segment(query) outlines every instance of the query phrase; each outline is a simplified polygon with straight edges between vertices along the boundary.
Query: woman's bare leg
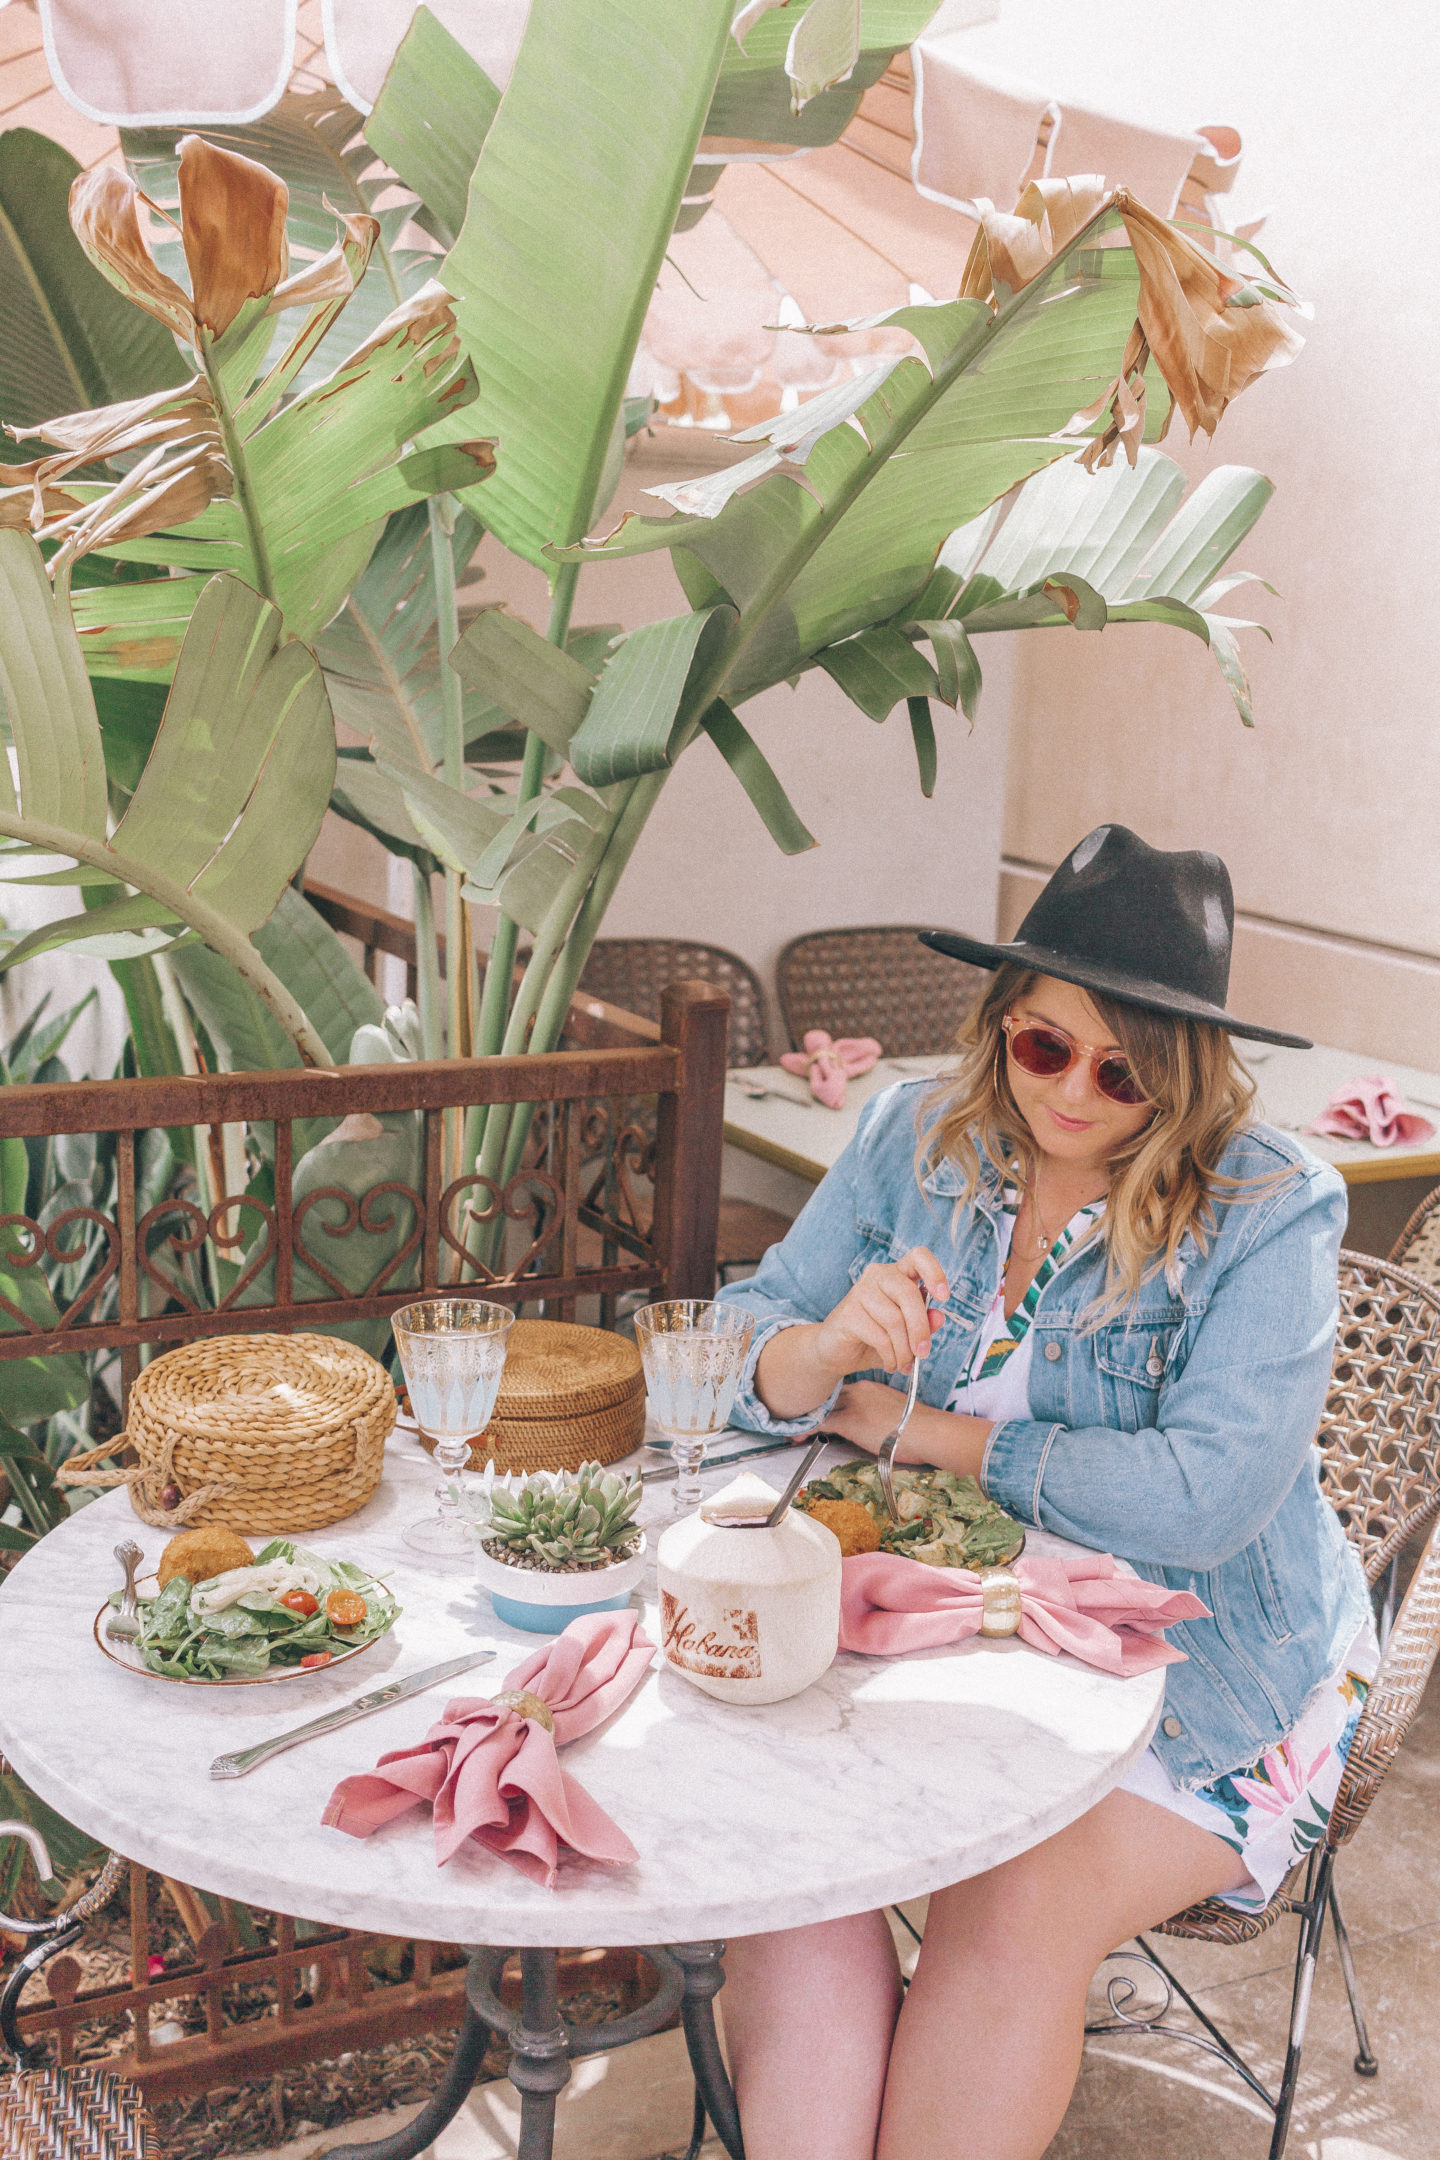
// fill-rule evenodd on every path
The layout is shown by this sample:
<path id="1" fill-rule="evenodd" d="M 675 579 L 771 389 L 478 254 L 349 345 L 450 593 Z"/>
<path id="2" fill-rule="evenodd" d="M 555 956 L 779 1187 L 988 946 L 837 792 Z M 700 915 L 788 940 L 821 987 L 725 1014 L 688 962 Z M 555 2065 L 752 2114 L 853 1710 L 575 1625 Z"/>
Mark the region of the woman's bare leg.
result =
<path id="1" fill-rule="evenodd" d="M 921 1956 L 893 2039 L 877 2160 L 1040 2160 L 1066 2111 L 1080 2065 L 1087 1986 L 1104 1957 L 1124 1941 L 1196 1901 L 1235 1889 L 1248 1875 L 1243 1860 L 1220 1839 L 1138 1796 L 1117 1791 L 1069 1828 L 1008 1863 L 931 1896 Z M 790 2146 L 792 2154 L 828 2154 L 830 2148 L 801 2141 Z"/>
<path id="2" fill-rule="evenodd" d="M 723 2004 L 727 2049 L 742 2120 L 747 2160 L 872 2160 L 891 2040 L 901 1996 L 898 1962 L 885 1914 L 872 1912 L 814 1926 L 730 1941 L 726 1950 Z"/>

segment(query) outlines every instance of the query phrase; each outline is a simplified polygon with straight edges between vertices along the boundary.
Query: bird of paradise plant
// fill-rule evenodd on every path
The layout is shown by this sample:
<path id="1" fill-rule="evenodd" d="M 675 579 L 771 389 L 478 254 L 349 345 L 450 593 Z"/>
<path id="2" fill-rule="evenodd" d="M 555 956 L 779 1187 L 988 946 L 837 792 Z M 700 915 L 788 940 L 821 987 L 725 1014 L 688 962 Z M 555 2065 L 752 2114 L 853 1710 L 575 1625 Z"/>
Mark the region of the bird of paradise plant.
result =
<path id="1" fill-rule="evenodd" d="M 552 1048 L 610 898 L 678 755 L 707 736 L 783 850 L 808 849 L 813 837 L 739 715 L 749 697 L 819 666 L 874 720 L 904 702 L 926 793 L 939 756 L 933 705 L 976 711 L 981 632 L 1166 621 L 1208 642 L 1249 719 L 1225 565 L 1271 493 L 1262 475 L 1222 466 L 1191 492 L 1156 444 L 1177 409 L 1192 431 L 1213 432 L 1230 398 L 1297 351 L 1293 298 L 1262 262 L 1251 279 L 1103 180 L 1037 184 L 1010 215 L 987 211 L 955 297 L 883 317 L 914 346 L 744 436 L 752 454 L 717 475 L 656 490 L 672 512 L 595 535 L 626 438 L 625 388 L 652 289 L 716 112 L 741 137 L 747 96 L 768 128 L 813 126 L 853 41 L 834 0 L 731 20 L 731 2 L 537 0 L 504 98 L 421 8 L 361 139 L 332 101 L 314 119 L 308 165 L 277 118 L 252 141 L 343 182 L 335 244 L 290 276 L 285 218 L 318 198 L 235 148 L 189 138 L 178 147 L 178 234 L 189 290 L 148 245 L 136 179 L 113 169 L 76 184 L 74 231 L 103 275 L 187 342 L 197 366 L 185 383 L 29 430 L 50 445 L 0 491 L 0 519 L 42 542 L 96 681 L 164 681 L 215 572 L 251 586 L 325 666 L 333 707 L 362 732 L 333 779 L 335 805 L 416 866 L 426 1051 Z M 240 928 L 290 1003 L 136 858 L 96 860 L 97 833 L 76 859 L 131 887 L 112 934 L 191 941 L 176 957 L 223 1036 L 225 1003 L 197 936 L 257 991 L 285 1056 L 344 1057 L 342 1025 L 376 1017 L 337 966 L 284 892 L 269 922 Z M 669 620 L 577 639 L 571 619 L 586 566 L 667 549 L 690 607 Z M 394 289 L 404 219 L 437 241 L 425 281 L 319 383 L 303 372 L 381 259 Z M 462 625 L 455 592 L 480 533 L 547 571 L 553 599 L 543 629 L 493 607 Z M 466 949 L 466 901 L 499 910 L 482 995 L 471 1002 L 458 965 L 439 1015 L 427 871 L 444 867 L 451 952 Z M 868 0 L 859 11 L 861 59 L 917 35 L 928 6 Z M 300 864 L 312 833 L 320 780 L 272 812 L 274 863 Z M 524 1131 L 500 1111 L 468 1143 L 489 1174 L 514 1168 Z M 303 306 L 301 327 L 272 359 L 274 315 Z M 301 980 L 330 994 L 329 1035 L 307 1010 Z M 93 912 L 49 934 L 85 940 L 104 930 Z M 365 207 L 396 181 L 410 191 L 398 210 Z M 138 168 L 161 152 L 152 136 L 128 144 Z M 522 930 L 533 944 L 517 989 L 513 964 Z M 82 561 L 112 568 L 81 587 Z"/>

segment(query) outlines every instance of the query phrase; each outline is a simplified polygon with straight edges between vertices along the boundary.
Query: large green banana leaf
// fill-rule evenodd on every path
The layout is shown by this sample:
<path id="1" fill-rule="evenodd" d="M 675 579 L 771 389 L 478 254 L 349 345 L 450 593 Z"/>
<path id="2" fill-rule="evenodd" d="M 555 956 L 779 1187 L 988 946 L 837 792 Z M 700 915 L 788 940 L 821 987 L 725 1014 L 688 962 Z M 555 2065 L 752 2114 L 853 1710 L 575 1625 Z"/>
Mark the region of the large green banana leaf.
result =
<path id="1" fill-rule="evenodd" d="M 640 332 L 689 174 L 729 31 L 732 0 L 626 0 L 622 7 L 575 6 L 572 0 L 535 0 L 511 80 L 489 129 L 470 183 L 468 217 L 442 272 L 481 387 L 464 427 L 503 441 L 503 459 L 474 508 L 508 548 L 543 565 L 547 546 L 579 540 L 592 521 Z"/>
<path id="2" fill-rule="evenodd" d="M 37 853 L 68 856 L 77 866 L 58 880 L 108 889 L 106 902 L 22 938 L 4 957 L 7 969 L 32 953 L 72 944 L 103 957 L 130 957 L 194 933 L 231 962 L 306 1057 L 333 1063 L 329 1049 L 252 942 L 313 842 L 329 799 L 335 760 L 333 725 L 318 664 L 306 647 L 284 637 L 279 611 L 233 576 L 212 579 L 198 597 L 154 748 L 123 816 L 109 834 L 106 774 L 93 697 L 64 595 L 52 589 L 38 545 L 17 531 L 0 531 L 0 697 L 16 757 L 16 779 L 0 766 L 0 836 L 19 844 L 0 859 L 7 877 Z"/>
<path id="3" fill-rule="evenodd" d="M 727 47 L 705 127 L 705 136 L 722 142 L 811 149 L 835 142 L 853 119 L 863 94 L 878 81 L 896 52 L 914 42 L 936 13 L 936 0 L 863 0 L 857 9 L 854 0 L 812 0 L 808 11 L 792 3 L 760 14 L 746 7 L 737 18 L 736 34 Z M 813 45 L 821 51 L 818 81 L 833 86 L 811 89 L 798 114 L 794 108 L 800 84 L 785 66 L 794 45 L 803 61 Z M 802 27 L 807 14 L 818 19 L 807 36 Z"/>
<path id="4" fill-rule="evenodd" d="M 953 629 L 968 637 L 991 631 L 1070 626 L 1090 631 L 1125 622 L 1160 622 L 1189 631 L 1210 646 L 1245 724 L 1252 723 L 1249 688 L 1238 650 L 1237 631 L 1264 626 L 1218 613 L 1219 602 L 1251 574 L 1219 575 L 1275 491 L 1266 476 L 1244 467 L 1213 468 L 1182 503 L 1184 475 L 1174 461 L 1154 449 L 1141 449 L 1134 469 L 1121 462 L 1092 476 L 1076 460 L 1055 465 L 1022 488 L 999 529 L 966 528 L 950 537 L 915 611 L 922 631 L 934 638 L 937 660 Z M 866 642 L 863 636 L 831 649 L 825 663 Z"/>
<path id="5" fill-rule="evenodd" d="M 345 1062 L 355 1029 L 383 1019 L 383 999 L 332 928 L 290 883 L 268 921 L 253 935 L 256 949 L 308 1016 L 335 1063 Z M 195 1013 L 206 1029 L 224 1070 L 243 1071 L 294 1067 L 302 1061 L 295 1045 L 229 962 L 205 945 L 190 942 L 176 949 L 169 960 Z"/>
<path id="6" fill-rule="evenodd" d="M 138 396 L 183 382 L 189 374 L 170 336 L 158 323 L 123 300 L 87 258 L 71 227 L 68 214 L 69 190 L 82 168 L 56 141 L 23 127 L 0 132 L 0 426 L 33 427 L 56 413 Z"/>
<path id="7" fill-rule="evenodd" d="M 416 505 L 391 517 L 364 571 L 340 611 L 315 639 L 315 649 L 325 671 L 335 718 L 392 761 L 433 773 L 443 761 L 443 718 L 436 616 L 435 564 L 426 506 Z M 504 713 L 473 689 L 465 701 L 465 732 L 469 740 L 508 726 Z M 482 531 L 478 521 L 462 510 L 449 541 L 456 577 L 469 565 Z"/>
<path id="8" fill-rule="evenodd" d="M 1138 278 L 1129 251 L 1072 248 L 994 313 L 977 299 L 906 308 L 884 319 L 915 334 L 926 355 L 877 368 L 875 386 L 853 417 L 785 450 L 746 492 L 726 492 L 723 482 L 749 477 L 738 467 L 698 490 L 703 515 L 627 519 L 607 541 L 583 548 L 584 560 L 669 548 L 693 605 L 727 599 L 742 612 L 722 687 L 732 704 L 796 673 L 819 649 L 901 610 L 921 592 L 945 537 L 1043 467 L 1073 454 L 1074 442 L 1061 432 L 1113 376 L 1137 306 Z M 786 416 L 763 432 L 777 439 L 746 464 L 763 469 L 775 447 L 794 443 L 796 416 Z M 1169 405 L 1162 384 L 1148 407 L 1157 434 Z M 1105 212 L 1088 229 L 1098 234 L 1114 222 Z"/>
<path id="9" fill-rule="evenodd" d="M 425 5 L 417 7 L 365 125 L 366 140 L 421 202 L 427 225 L 451 245 L 464 224 L 470 179 L 501 95 L 483 69 Z"/>

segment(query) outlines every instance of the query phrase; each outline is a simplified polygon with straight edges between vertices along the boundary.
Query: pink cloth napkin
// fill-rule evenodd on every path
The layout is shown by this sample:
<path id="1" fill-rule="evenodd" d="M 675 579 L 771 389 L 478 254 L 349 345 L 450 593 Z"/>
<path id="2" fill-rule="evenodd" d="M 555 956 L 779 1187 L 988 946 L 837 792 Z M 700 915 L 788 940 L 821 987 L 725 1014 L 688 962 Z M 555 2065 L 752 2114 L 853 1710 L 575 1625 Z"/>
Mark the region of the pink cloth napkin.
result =
<path id="1" fill-rule="evenodd" d="M 1394 1081 L 1384 1075 L 1371 1075 L 1343 1084 L 1334 1093 L 1318 1118 L 1306 1130 L 1312 1133 L 1347 1140 L 1366 1141 L 1379 1148 L 1426 1142 L 1435 1135 L 1436 1127 L 1428 1118 L 1403 1110 Z"/>
<path id="2" fill-rule="evenodd" d="M 781 1064 L 788 1071 L 808 1078 L 813 1095 L 826 1106 L 838 1110 L 844 1107 L 847 1080 L 872 1070 L 881 1055 L 881 1045 L 874 1038 L 842 1038 L 834 1041 L 825 1030 L 811 1029 L 804 1034 L 802 1051 L 782 1054 Z"/>
<path id="3" fill-rule="evenodd" d="M 342 1779 L 327 1802 L 322 1821 L 356 1837 L 366 1836 L 418 1804 L 432 1808 L 437 1863 L 443 1865 L 471 1839 L 512 1863 L 531 1879 L 553 1889 L 561 1845 L 589 1858 L 619 1864 L 638 1857 L 629 1839 L 559 1762 L 557 1748 L 598 1726 L 633 1693 L 656 1654 L 633 1609 L 577 1617 L 552 1644 L 534 1653 L 505 1676 L 504 1691 L 525 1690 L 545 1701 L 555 1722 L 553 1736 L 536 1720 L 485 1698 L 454 1699 L 420 1745 L 385 1753 L 374 1771 Z"/>
<path id="4" fill-rule="evenodd" d="M 1184 1652 L 1160 1639 L 1157 1631 L 1176 1622 L 1209 1614 L 1200 1599 L 1123 1573 L 1110 1555 L 1075 1551 L 1059 1556 L 1023 1557 L 1012 1565 L 1022 1590 L 1021 1640 L 1049 1655 L 1067 1652 L 1091 1665 L 1127 1678 L 1186 1658 Z M 894 1655 L 955 1642 L 979 1632 L 983 1613 L 980 1575 L 968 1570 L 940 1569 L 897 1555 L 876 1552 L 843 1560 L 840 1648 L 872 1655 Z"/>

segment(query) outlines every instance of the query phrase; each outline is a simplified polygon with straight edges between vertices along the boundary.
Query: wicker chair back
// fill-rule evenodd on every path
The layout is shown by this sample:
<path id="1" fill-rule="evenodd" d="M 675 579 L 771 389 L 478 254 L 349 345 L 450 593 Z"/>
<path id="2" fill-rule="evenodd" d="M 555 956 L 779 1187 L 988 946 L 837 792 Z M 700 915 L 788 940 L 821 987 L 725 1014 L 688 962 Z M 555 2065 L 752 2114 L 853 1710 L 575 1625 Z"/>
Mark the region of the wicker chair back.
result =
<path id="1" fill-rule="evenodd" d="M 742 958 L 722 948 L 674 939 L 633 937 L 596 940 L 581 978 L 579 990 L 648 1019 L 659 1020 L 661 993 L 668 983 L 697 978 L 725 990 L 731 999 L 727 1064 L 732 1068 L 765 1064 L 770 1058 L 764 995 L 758 976 Z"/>
<path id="2" fill-rule="evenodd" d="M 1440 1185 L 1437 1185 L 1419 1204 L 1406 1223 L 1388 1256 L 1390 1261 L 1422 1279 L 1428 1285 L 1440 1290 Z"/>
<path id="3" fill-rule="evenodd" d="M 15 2073 L 0 2085 L 0 2152 L 6 2160 L 158 2160 L 159 2149 L 153 2124 L 137 2086 L 102 2063 L 44 2064 L 39 2049 L 28 2046 L 17 2029 L 19 1999 L 28 1979 L 83 1934 L 85 1923 L 110 1901 L 127 1865 L 112 1853 L 96 1882 L 62 1913 L 39 1923 L 0 1914 L 0 1926 L 31 1940 L 28 1954 L 18 1961 L 0 1997 L 0 2037 L 15 2059 Z M 17 1837 L 29 1847 L 41 1880 L 52 1872 L 44 1841 L 27 1823 L 0 1821 L 0 1840 Z"/>
<path id="4" fill-rule="evenodd" d="M 1411 1536 L 1440 1512 L 1440 1293 L 1407 1269 L 1357 1253 L 1344 1252 L 1340 1268 L 1340 1311 L 1330 1385 L 1318 1432 L 1324 1489 L 1359 1553 L 1372 1586 Z"/>
<path id="5" fill-rule="evenodd" d="M 1340 1267 L 1340 1314 L 1330 1387 L 1319 1431 L 1323 1486 L 1360 1554 L 1372 1586 L 1409 1538 L 1440 1517 L 1440 1295 L 1409 1271 L 1362 1254 L 1343 1252 Z M 1359 1719 L 1323 1842 L 1332 1852 L 1354 1835 L 1412 1722 L 1440 1647 L 1440 1528 L 1431 1528 Z M 1155 1932 L 1229 1944 L 1250 1941 L 1296 1907 L 1293 1877 L 1260 1913 L 1245 1914 L 1212 1899 L 1169 1918 Z"/>
<path id="6" fill-rule="evenodd" d="M 919 943 L 919 926 L 874 926 L 820 931 L 797 938 L 783 949 L 777 967 L 777 993 L 791 1048 L 799 1048 L 809 1029 L 824 1029 L 834 1036 L 872 1036 L 892 1058 L 947 1051 L 990 980 L 985 971 L 939 954 Z"/>

